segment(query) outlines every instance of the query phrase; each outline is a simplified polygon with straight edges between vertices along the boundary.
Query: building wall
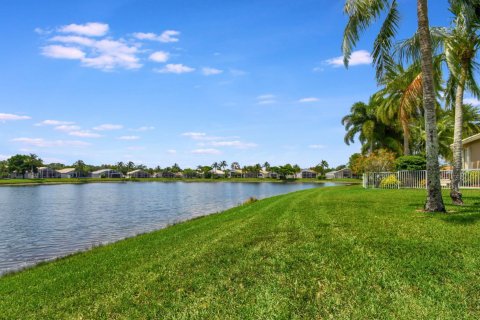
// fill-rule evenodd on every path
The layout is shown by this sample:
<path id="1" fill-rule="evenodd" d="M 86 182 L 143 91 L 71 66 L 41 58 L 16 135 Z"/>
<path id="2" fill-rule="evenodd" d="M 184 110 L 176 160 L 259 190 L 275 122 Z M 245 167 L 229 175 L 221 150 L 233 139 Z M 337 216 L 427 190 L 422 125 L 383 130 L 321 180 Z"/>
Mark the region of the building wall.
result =
<path id="1" fill-rule="evenodd" d="M 463 159 L 464 165 L 462 166 L 466 169 L 480 169 L 480 140 L 477 140 L 465 145 L 464 146 L 464 150 Z"/>

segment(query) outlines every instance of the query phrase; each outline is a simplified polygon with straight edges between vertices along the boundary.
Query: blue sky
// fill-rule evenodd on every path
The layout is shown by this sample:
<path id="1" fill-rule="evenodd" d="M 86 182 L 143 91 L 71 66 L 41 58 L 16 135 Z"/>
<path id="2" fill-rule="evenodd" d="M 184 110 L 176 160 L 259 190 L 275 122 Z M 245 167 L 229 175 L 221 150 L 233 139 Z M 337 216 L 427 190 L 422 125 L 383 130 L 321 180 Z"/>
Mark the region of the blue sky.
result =
<path id="1" fill-rule="evenodd" d="M 267 161 L 273 164 L 295 163 L 310 167 L 325 158 L 331 165 L 345 164 L 350 154 L 359 150 L 359 145 L 347 146 L 343 143 L 344 130 L 340 121 L 355 101 L 365 100 L 377 89 L 369 55 L 376 28 L 372 28 L 359 43 L 352 65 L 348 70 L 338 65 L 341 38 L 346 19 L 342 13 L 343 1 L 322 0 L 272 1 L 218 1 L 143 1 L 139 0 L 25 1 L 19 0 L 2 4 L 0 41 L 3 45 L 0 55 L 0 159 L 18 153 L 36 153 L 47 162 L 71 163 L 79 159 L 95 164 L 131 161 L 152 166 L 167 166 L 177 162 L 183 167 L 223 160 L 240 162 L 243 166 Z M 416 28 L 416 0 L 400 0 L 402 19 L 399 38 L 409 37 Z M 448 25 L 447 0 L 430 1 L 431 25 Z"/>

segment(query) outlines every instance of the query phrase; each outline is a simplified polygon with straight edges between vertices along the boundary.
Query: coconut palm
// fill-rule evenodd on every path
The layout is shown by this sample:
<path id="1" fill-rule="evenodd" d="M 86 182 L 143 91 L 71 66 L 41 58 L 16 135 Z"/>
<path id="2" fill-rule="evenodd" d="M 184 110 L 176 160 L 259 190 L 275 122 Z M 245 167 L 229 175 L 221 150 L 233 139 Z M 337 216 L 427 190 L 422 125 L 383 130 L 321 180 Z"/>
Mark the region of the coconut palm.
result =
<path id="1" fill-rule="evenodd" d="M 396 0 L 347 0 L 344 9 L 349 18 L 344 33 L 342 47 L 344 55 L 344 62 L 347 67 L 353 50 L 363 32 L 381 16 L 386 14 L 374 43 L 372 54 L 373 61 L 376 68 L 377 79 L 380 80 L 391 66 L 392 59 L 390 59 L 394 38 L 397 31 L 400 18 Z M 445 208 L 441 193 L 440 176 L 438 156 L 438 139 L 436 130 L 435 95 L 433 68 L 433 52 L 429 29 L 427 0 L 417 0 L 417 7 L 418 29 L 420 48 L 420 62 L 422 70 L 423 84 L 423 104 L 425 111 L 425 124 L 427 141 L 426 145 L 427 163 L 427 199 L 425 206 L 425 211 L 437 211 L 444 212 Z"/>
<path id="2" fill-rule="evenodd" d="M 478 70 L 478 64 L 476 60 L 480 45 L 480 19 L 476 16 L 472 16 L 473 12 L 469 6 L 462 4 L 453 4 L 451 10 L 455 15 L 453 26 L 445 39 L 445 55 L 449 71 L 451 76 L 447 84 L 447 102 L 453 102 L 455 111 L 455 118 L 453 146 L 453 169 L 450 196 L 454 204 L 463 205 L 462 195 L 459 189 L 460 180 L 462 165 L 462 147 L 463 111 L 464 92 L 468 89 L 475 97 L 480 97 L 480 89 L 476 83 L 474 75 Z"/>
<path id="3" fill-rule="evenodd" d="M 224 160 L 220 162 L 219 165 L 220 169 L 223 170 L 228 166 L 227 162 Z"/>
<path id="4" fill-rule="evenodd" d="M 377 115 L 380 120 L 389 126 L 396 121 L 400 124 L 403 132 L 403 155 L 410 155 L 410 133 L 411 119 L 420 112 L 422 105 L 423 83 L 420 65 L 416 62 L 405 68 L 400 64 L 396 64 L 387 70 L 384 76 L 379 82 L 384 87 L 374 95 L 378 105 Z M 441 71 L 441 56 L 437 56 L 434 61 L 435 73 L 435 89 L 437 93 L 437 97 L 440 98 L 442 76 Z"/>
<path id="5" fill-rule="evenodd" d="M 266 161 L 263 165 L 264 169 L 267 171 L 269 171 L 271 167 L 271 164 L 270 166 L 269 162 Z"/>
<path id="6" fill-rule="evenodd" d="M 361 102 L 357 102 L 353 104 L 348 115 L 342 118 L 342 123 L 345 127 L 346 132 L 344 140 L 347 145 L 354 143 L 357 136 L 362 145 L 362 153 L 373 152 L 374 150 L 383 148 L 391 150 L 395 152 L 399 152 L 400 146 L 398 139 L 399 134 L 396 128 L 391 126 L 387 126 L 379 120 L 376 114 L 377 104 L 380 100 L 380 98 L 373 99 L 373 96 L 367 104 Z"/>

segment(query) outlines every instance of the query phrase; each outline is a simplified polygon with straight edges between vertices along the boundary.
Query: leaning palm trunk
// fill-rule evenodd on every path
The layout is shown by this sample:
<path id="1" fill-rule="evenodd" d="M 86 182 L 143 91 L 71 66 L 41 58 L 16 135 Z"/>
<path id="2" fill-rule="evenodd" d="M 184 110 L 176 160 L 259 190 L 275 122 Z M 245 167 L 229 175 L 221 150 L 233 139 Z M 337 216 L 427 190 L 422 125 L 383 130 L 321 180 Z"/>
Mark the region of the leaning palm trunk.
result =
<path id="1" fill-rule="evenodd" d="M 432 212 L 445 212 L 445 207 L 443 201 L 441 190 L 439 165 L 438 156 L 438 138 L 436 124 L 435 101 L 435 94 L 433 72 L 433 66 L 432 47 L 429 29 L 427 0 L 417 0 L 418 30 L 420 43 L 421 57 L 421 63 L 423 79 L 423 98 L 425 113 L 426 147 L 427 161 L 427 197 L 424 210 Z"/>
<path id="2" fill-rule="evenodd" d="M 466 73 L 463 68 L 460 77 L 459 82 L 456 89 L 455 102 L 455 118 L 454 131 L 453 154 L 453 172 L 451 186 L 450 196 L 452 200 L 453 204 L 459 205 L 463 205 L 462 193 L 460 193 L 459 186 L 461 177 L 462 161 L 462 148 L 463 150 L 462 141 L 463 113 L 463 101 Z"/>

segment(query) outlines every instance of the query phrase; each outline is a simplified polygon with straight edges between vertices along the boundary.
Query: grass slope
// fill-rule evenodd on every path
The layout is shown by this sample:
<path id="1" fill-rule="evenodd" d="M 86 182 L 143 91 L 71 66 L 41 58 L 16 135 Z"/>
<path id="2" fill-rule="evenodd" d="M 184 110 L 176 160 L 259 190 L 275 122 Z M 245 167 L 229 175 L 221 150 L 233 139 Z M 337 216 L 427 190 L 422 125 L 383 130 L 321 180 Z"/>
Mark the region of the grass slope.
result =
<path id="1" fill-rule="evenodd" d="M 0 319 L 72 318 L 77 319 L 130 319 L 137 318 L 176 319 L 312 319 L 317 318 L 356 319 L 480 319 L 480 192 L 466 190 L 464 195 L 467 205 L 448 215 L 433 215 L 417 211 L 424 199 L 424 191 L 408 190 L 365 190 L 356 186 L 307 190 L 267 199 L 123 241 L 0 278 Z"/>

